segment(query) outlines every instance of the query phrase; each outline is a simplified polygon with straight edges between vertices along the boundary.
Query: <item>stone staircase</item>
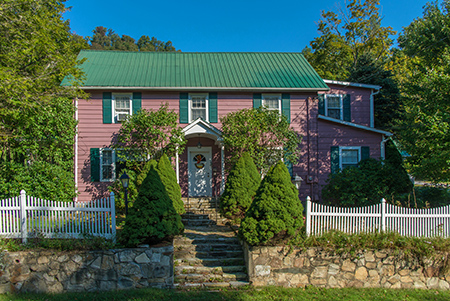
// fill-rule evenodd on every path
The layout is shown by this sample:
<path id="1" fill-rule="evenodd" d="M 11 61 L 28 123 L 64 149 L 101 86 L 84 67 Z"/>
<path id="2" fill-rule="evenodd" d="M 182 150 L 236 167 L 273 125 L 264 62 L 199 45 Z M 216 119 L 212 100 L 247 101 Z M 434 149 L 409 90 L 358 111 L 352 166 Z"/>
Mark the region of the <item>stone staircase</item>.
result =
<path id="1" fill-rule="evenodd" d="M 242 248 L 238 239 L 232 229 L 224 224 L 226 220 L 219 215 L 218 208 L 218 200 L 211 198 L 185 198 L 184 201 L 186 212 L 182 217 L 185 228 L 185 235 L 174 238 L 174 276 L 175 286 L 180 288 L 199 287 L 212 288 L 235 287 L 248 285 L 247 276 Z"/>

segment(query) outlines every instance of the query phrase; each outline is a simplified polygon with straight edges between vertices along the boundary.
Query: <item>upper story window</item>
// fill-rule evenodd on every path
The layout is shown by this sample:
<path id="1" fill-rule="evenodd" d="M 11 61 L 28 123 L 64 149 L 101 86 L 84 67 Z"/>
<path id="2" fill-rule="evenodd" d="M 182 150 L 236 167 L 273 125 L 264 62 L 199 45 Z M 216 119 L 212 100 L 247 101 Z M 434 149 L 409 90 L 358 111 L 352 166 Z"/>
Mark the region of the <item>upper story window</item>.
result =
<path id="1" fill-rule="evenodd" d="M 122 93 L 118 94 L 114 93 L 112 99 L 113 115 L 114 121 L 115 123 L 119 123 L 123 121 L 127 118 L 132 114 L 132 94 L 130 93 Z"/>
<path id="2" fill-rule="evenodd" d="M 273 110 L 277 111 L 281 113 L 281 99 L 280 94 L 262 94 L 262 105 L 268 109 L 269 110 Z"/>
<path id="3" fill-rule="evenodd" d="M 331 95 L 325 95 L 325 102 L 326 110 L 325 108 L 326 116 L 337 119 L 343 119 L 342 110 L 343 105 L 342 102 L 342 95 L 333 95 L 329 94 Z"/>
<path id="4" fill-rule="evenodd" d="M 190 122 L 194 121 L 199 118 L 201 118 L 205 121 L 209 121 L 208 110 L 208 95 L 209 94 L 206 93 L 202 94 L 190 94 L 189 97 L 189 120 Z"/>

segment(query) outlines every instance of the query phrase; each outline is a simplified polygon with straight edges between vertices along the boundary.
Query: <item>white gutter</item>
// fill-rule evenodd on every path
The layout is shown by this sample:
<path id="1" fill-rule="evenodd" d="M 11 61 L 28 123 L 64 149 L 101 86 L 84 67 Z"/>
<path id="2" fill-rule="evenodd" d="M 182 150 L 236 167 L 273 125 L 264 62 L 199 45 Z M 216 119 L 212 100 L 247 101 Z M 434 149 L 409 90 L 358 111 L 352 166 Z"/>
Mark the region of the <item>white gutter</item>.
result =
<path id="1" fill-rule="evenodd" d="M 385 160 L 386 156 L 385 151 L 385 143 L 391 138 L 385 138 L 384 134 L 382 137 L 382 141 L 380 143 L 380 153 L 382 160 Z"/>
<path id="2" fill-rule="evenodd" d="M 372 89 L 370 97 L 370 127 L 374 128 L 374 95 L 377 95 L 380 91 L 381 86 L 380 88 L 376 89 Z M 373 91 L 376 90 L 376 92 Z"/>
<path id="3" fill-rule="evenodd" d="M 282 88 L 260 87 L 165 87 L 127 86 L 85 86 L 80 88 L 84 90 L 114 90 L 118 91 L 131 90 L 156 91 L 213 91 L 241 91 L 264 92 L 274 92 L 278 91 L 289 92 L 309 92 L 328 91 L 329 88 L 289 88 L 290 87 Z"/>
<path id="4" fill-rule="evenodd" d="M 339 124 L 345 125 L 356 128 L 376 133 L 381 134 L 384 136 L 388 136 L 388 137 L 393 135 L 392 133 L 374 128 L 349 122 L 321 115 L 318 115 L 318 119 L 324 120 L 332 122 Z"/>
<path id="5" fill-rule="evenodd" d="M 75 139 L 75 143 L 74 148 L 75 146 L 74 161 L 74 170 L 75 184 L 75 188 L 78 189 L 78 98 L 75 98 L 75 120 L 77 121 Z M 74 199 L 75 202 L 79 201 L 78 200 L 78 195 L 76 195 Z"/>

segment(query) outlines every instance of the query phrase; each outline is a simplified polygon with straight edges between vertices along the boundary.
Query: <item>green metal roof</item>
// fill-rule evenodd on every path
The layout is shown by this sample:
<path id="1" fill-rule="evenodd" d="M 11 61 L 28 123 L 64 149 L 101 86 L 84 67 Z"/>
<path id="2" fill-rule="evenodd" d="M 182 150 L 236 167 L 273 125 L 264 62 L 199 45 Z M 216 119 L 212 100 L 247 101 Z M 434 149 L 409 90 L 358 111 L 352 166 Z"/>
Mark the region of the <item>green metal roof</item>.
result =
<path id="1" fill-rule="evenodd" d="M 219 90 L 304 90 L 309 91 L 328 90 L 328 87 L 300 53 L 194 53 L 172 52 L 131 52 L 82 50 L 77 59 L 86 59 L 81 67 L 85 73 L 86 79 L 83 85 L 84 89 L 97 89 L 101 88 L 118 89 L 132 88 L 178 90 L 187 89 L 198 90 L 212 88 Z M 70 81 L 66 78 L 61 84 L 69 87 Z"/>

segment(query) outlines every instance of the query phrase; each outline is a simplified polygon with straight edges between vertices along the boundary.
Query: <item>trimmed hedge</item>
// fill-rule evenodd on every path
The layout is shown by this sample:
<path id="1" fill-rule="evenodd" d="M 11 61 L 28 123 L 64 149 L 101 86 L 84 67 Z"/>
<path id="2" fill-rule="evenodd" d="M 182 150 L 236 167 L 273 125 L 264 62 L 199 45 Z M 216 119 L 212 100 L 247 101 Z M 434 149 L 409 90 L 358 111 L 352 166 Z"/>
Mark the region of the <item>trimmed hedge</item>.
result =
<path id="1" fill-rule="evenodd" d="M 181 189 L 178 183 L 177 184 L 176 174 L 172 167 L 172 166 L 167 155 L 163 154 L 158 163 L 157 168 L 159 176 L 167 191 L 167 192 L 173 203 L 173 205 L 178 214 L 184 214 L 185 210 L 184 205 L 181 198 Z"/>
<path id="2" fill-rule="evenodd" d="M 242 222 L 239 231 L 240 236 L 244 239 L 251 245 L 272 245 L 289 243 L 299 235 L 300 228 L 303 226 L 303 207 L 298 196 L 298 191 L 295 186 L 291 182 L 291 177 L 285 164 L 280 160 L 276 165 L 272 167 L 262 182 L 251 205 Z"/>

